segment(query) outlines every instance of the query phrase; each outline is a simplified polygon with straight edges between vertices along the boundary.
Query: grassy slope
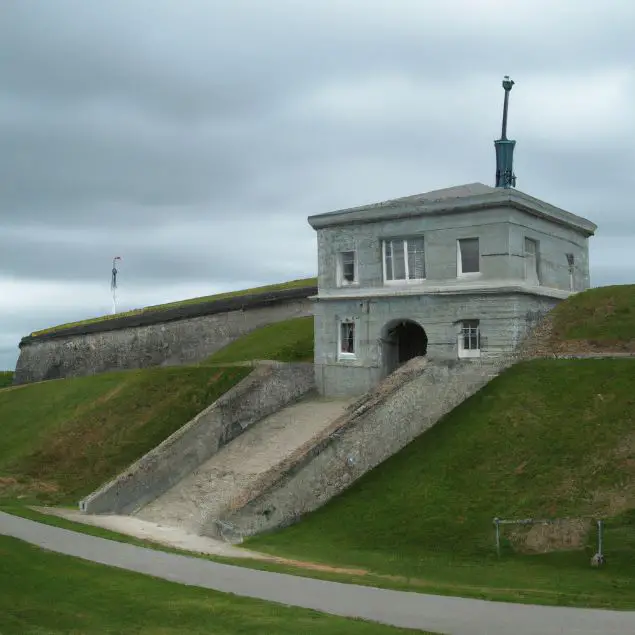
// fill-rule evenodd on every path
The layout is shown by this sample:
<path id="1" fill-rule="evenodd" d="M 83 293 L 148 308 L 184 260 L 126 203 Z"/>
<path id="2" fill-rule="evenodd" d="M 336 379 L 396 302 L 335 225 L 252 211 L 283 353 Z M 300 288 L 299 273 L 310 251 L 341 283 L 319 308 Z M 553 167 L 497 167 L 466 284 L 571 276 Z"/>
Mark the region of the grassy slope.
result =
<path id="1" fill-rule="evenodd" d="M 12 385 L 14 375 L 13 371 L 0 371 L 0 389 L 7 387 Z"/>
<path id="2" fill-rule="evenodd" d="M 587 343 L 591 348 L 611 350 L 628 350 L 635 351 L 635 285 L 617 285 L 595 288 L 576 295 L 556 307 L 552 313 L 553 337 L 554 341 Z"/>
<path id="3" fill-rule="evenodd" d="M 118 313 L 115 317 L 120 317 L 138 315 L 143 313 L 169 309 L 184 306 L 256 293 L 260 293 L 290 289 L 313 285 L 317 284 L 317 278 L 307 278 L 269 285 L 248 289 L 240 290 L 195 298 L 159 305 L 155 305 L 139 309 Z M 61 329 L 80 325 L 93 323 L 111 319 L 113 315 L 105 315 L 82 320 L 77 322 L 67 323 L 36 331 L 30 335 L 35 336 L 56 331 Z"/>
<path id="4" fill-rule="evenodd" d="M 41 383 L 0 390 L 0 426 L 2 437 L 0 448 L 0 496 L 9 497 L 21 493 L 38 496 L 39 500 L 57 503 L 76 502 L 77 498 L 88 493 L 155 446 L 210 404 L 249 373 L 245 368 L 217 368 L 182 367 L 146 369 Z"/>
<path id="5" fill-rule="evenodd" d="M 221 364 L 225 363 L 254 360 L 271 360 L 288 362 L 313 361 L 314 339 L 314 323 L 312 317 L 302 317 L 271 324 L 251 332 L 218 351 L 203 363 Z"/>
<path id="6" fill-rule="evenodd" d="M 340 496 L 292 527 L 247 541 L 247 547 L 286 556 L 367 568 L 374 572 L 501 590 L 519 588 L 540 589 L 546 596 L 541 600 L 576 604 L 582 596 L 586 604 L 635 606 L 635 390 L 635 360 L 540 360 L 517 365 L 452 412 L 436 426 L 365 476 Z M 611 566 L 599 572 L 589 569 L 589 557 L 594 553 L 593 534 L 589 536 L 586 552 L 508 556 L 498 563 L 494 553 L 492 518 L 581 516 L 596 515 L 607 517 L 606 549 Z"/>
<path id="7" fill-rule="evenodd" d="M 45 632 L 51 635 L 73 633 L 92 634 L 133 632 L 147 634 L 174 635 L 178 633 L 228 635 L 258 635 L 270 633 L 295 635 L 299 633 L 338 635 L 393 635 L 421 632 L 326 615 L 310 610 L 285 607 L 265 602 L 177 584 L 48 552 L 14 539 L 0 536 L 0 633 L 25 635 Z"/>

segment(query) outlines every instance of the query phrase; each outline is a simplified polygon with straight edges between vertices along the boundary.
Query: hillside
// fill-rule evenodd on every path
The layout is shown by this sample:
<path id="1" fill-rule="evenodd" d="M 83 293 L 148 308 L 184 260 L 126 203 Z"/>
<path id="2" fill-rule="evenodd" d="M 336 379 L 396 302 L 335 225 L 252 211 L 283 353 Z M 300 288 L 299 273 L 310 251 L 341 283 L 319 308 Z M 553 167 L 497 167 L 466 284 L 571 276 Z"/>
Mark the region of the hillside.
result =
<path id="1" fill-rule="evenodd" d="M 284 530 L 248 540 L 248 547 L 287 557 L 358 568 L 383 575 L 395 583 L 472 596 L 581 605 L 635 607 L 635 359 L 540 359 L 517 364 L 444 418 L 438 424 L 321 509 Z M 207 390 L 219 394 L 248 369 L 221 366 L 256 359 L 303 361 L 312 357 L 312 318 L 301 318 L 260 328 L 224 348 L 198 366 L 114 374 L 0 390 L 0 421 L 9 441 L 0 447 L 0 477 L 4 477 L 6 497 L 25 491 L 47 492 L 51 501 L 74 501 L 181 426 L 173 415 L 181 408 L 199 412 Z M 634 285 L 591 289 L 562 303 L 544 319 L 524 347 L 535 355 L 635 352 Z M 492 518 L 568 518 L 556 529 L 503 530 L 503 558 L 496 558 Z M 609 566 L 592 571 L 587 563 L 595 550 L 594 517 L 606 520 L 605 550 Z M 165 415 L 160 424 L 130 428 L 127 422 L 141 420 L 155 406 Z M 118 391 L 117 377 L 140 377 L 129 391 Z M 211 374 L 223 386 L 205 384 Z M 105 413 L 99 402 L 116 404 Z M 169 402 L 173 386 L 180 396 Z M 35 436 L 43 420 L 45 433 Z"/>
<path id="2" fill-rule="evenodd" d="M 247 375 L 251 368 L 236 366 L 226 368 L 223 364 L 262 359 L 291 362 L 311 360 L 313 353 L 313 318 L 297 318 L 262 327 L 233 342 L 199 365 L 129 371 L 31 384 L 0 390 L 0 427 L 4 441 L 0 448 L 0 499 L 26 494 L 50 503 L 76 503 L 77 499 L 93 490 L 157 445 Z"/>
<path id="3" fill-rule="evenodd" d="M 312 361 L 314 348 L 314 321 L 312 317 L 303 317 L 277 322 L 257 329 L 236 340 L 218 351 L 201 364 L 222 364 L 254 360 L 267 360 L 287 362 L 293 362 Z"/>
<path id="4" fill-rule="evenodd" d="M 591 289 L 576 295 L 561 303 L 547 316 L 526 345 L 527 350 L 541 355 L 566 354 L 621 353 L 635 352 L 635 285 L 616 285 Z"/>
<path id="5" fill-rule="evenodd" d="M 33 497 L 46 502 L 75 504 L 78 498 L 90 492 L 158 444 L 210 404 L 249 373 L 251 369 L 238 367 L 228 368 L 179 367 L 128 371 L 39 383 L 0 390 L 0 498 Z"/>
<path id="6" fill-rule="evenodd" d="M 595 551 L 595 532 L 588 518 L 600 517 L 607 520 L 606 549 L 612 567 L 595 576 L 593 593 L 613 592 L 615 601 L 628 591 L 635 607 L 635 375 L 635 359 L 601 360 L 537 360 L 518 364 L 497 378 L 414 442 L 366 475 L 336 499 L 285 530 L 247 540 L 247 547 L 293 558 L 363 568 L 380 574 L 468 583 L 511 589 L 524 586 L 560 596 L 580 594 L 585 574 L 590 576 L 589 558 Z M 541 526 L 529 533 L 504 529 L 504 563 L 496 563 L 492 518 L 509 518 L 574 518 L 560 529 L 546 531 Z M 555 547 L 571 549 L 563 553 L 540 554 Z"/>
<path id="7" fill-rule="evenodd" d="M 13 371 L 0 371 L 0 389 L 11 386 L 13 379 L 14 374 Z"/>

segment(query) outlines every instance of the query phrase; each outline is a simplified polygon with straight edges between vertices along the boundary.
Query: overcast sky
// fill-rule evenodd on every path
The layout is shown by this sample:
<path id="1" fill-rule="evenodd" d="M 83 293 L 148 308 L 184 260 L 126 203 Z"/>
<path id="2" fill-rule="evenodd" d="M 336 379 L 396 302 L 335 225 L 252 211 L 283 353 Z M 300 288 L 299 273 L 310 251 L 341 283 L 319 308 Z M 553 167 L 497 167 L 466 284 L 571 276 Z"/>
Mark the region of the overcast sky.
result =
<path id="1" fill-rule="evenodd" d="M 239 0 L 13 1 L 0 6 L 0 368 L 14 368 L 20 337 L 41 327 L 109 312 L 111 257 L 120 254 L 120 309 L 315 275 L 317 241 L 305 218 L 310 215 L 474 181 L 493 184 L 495 165 L 493 140 L 499 136 L 504 74 L 516 80 L 510 102 L 509 136 L 517 140 L 515 163 L 519 189 L 594 221 L 600 228 L 591 242 L 592 285 L 635 282 L 635 211 L 631 185 L 635 171 L 635 8 L 632 0 Z"/>

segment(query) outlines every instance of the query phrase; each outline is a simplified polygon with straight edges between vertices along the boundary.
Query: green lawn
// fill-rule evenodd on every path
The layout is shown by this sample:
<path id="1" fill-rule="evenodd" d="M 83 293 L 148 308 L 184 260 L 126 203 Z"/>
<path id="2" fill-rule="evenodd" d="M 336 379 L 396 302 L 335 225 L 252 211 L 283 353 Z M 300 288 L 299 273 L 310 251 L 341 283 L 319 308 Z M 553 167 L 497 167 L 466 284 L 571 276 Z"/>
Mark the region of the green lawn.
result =
<path id="1" fill-rule="evenodd" d="M 471 594 L 510 599 L 528 597 L 545 603 L 635 607 L 635 360 L 539 360 L 516 365 L 448 415 L 444 420 L 354 484 L 350 489 L 292 527 L 248 540 L 245 547 L 291 558 L 362 568 L 377 574 L 399 576 L 415 585 L 445 585 L 449 593 L 469 586 Z M 595 531 L 588 532 L 579 549 L 545 554 L 522 553 L 504 532 L 504 555 L 499 561 L 494 550 L 493 518 L 580 517 L 589 515 L 606 518 L 605 548 L 610 565 L 599 571 L 589 567 L 589 559 L 595 550 Z"/>
<path id="2" fill-rule="evenodd" d="M 261 293 L 299 288 L 317 284 L 317 278 L 307 278 L 253 288 L 188 299 L 180 301 L 146 307 L 116 314 L 116 317 L 130 316 L 207 302 L 256 293 Z M 108 315 L 98 316 L 75 322 L 58 325 L 33 332 L 31 336 L 37 336 L 63 329 L 102 321 L 112 319 L 113 315 Z"/>
<path id="3" fill-rule="evenodd" d="M 591 289 L 576 295 L 556 307 L 552 313 L 553 321 L 553 335 L 556 340 L 586 340 L 597 345 L 631 347 L 635 351 L 635 285 L 616 285 Z"/>
<path id="4" fill-rule="evenodd" d="M 7 387 L 12 385 L 14 375 L 13 371 L 0 371 L 0 389 Z"/>
<path id="5" fill-rule="evenodd" d="M 0 497 L 13 498 L 18 495 L 26 495 L 48 503 L 75 503 L 161 442 L 246 376 L 251 369 L 237 367 L 227 368 L 180 367 L 136 370 L 31 384 L 0 391 L 0 428 L 2 436 L 0 447 Z"/>
<path id="6" fill-rule="evenodd" d="M 159 634 L 272 635 L 322 634 L 327 635 L 404 635 L 421 631 L 394 628 L 374 623 L 331 616 L 308 610 L 289 607 L 174 583 L 45 551 L 16 539 L 0 536 L 0 632 L 4 635 L 50 635 L 74 633 L 85 635 L 113 633 Z"/>
<path id="7" fill-rule="evenodd" d="M 233 362 L 256 360 L 271 360 L 287 362 L 313 361 L 314 341 L 314 322 L 313 317 L 302 317 L 270 324 L 255 330 L 231 343 L 208 358 L 202 364 L 223 364 Z"/>

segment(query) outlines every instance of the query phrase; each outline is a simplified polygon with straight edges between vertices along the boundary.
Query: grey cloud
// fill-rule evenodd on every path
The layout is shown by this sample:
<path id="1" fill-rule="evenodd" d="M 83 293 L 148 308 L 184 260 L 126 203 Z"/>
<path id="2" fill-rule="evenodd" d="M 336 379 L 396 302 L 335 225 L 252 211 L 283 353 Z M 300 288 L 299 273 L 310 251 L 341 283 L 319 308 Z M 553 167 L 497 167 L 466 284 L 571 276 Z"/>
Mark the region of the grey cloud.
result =
<path id="1" fill-rule="evenodd" d="M 598 136 L 582 129 L 575 140 L 531 134 L 514 103 L 524 84 L 540 87 L 539 77 L 560 74 L 563 83 L 626 67 L 635 56 L 631 27 L 635 22 L 635 4 L 608 0 L 601 5 L 583 0 L 516 2 L 500 11 L 492 2 L 477 10 L 472 0 L 442 2 L 435 14 L 420 0 L 329 0 L 303 4 L 288 0 L 234 0 L 230 2 L 110 1 L 106 9 L 95 3 L 58 0 L 48 3 L 6 2 L 0 21 L 0 175 L 0 275 L 63 284 L 66 280 L 103 281 L 114 253 L 125 252 L 121 283 L 157 288 L 167 281 L 230 285 L 311 275 L 315 270 L 315 241 L 306 221 L 307 215 L 476 180 L 491 184 L 494 171 L 493 140 L 500 130 L 501 75 L 510 72 L 518 84 L 512 97 L 511 135 L 518 140 L 516 166 L 520 189 L 596 221 L 604 238 L 635 236 L 631 218 L 631 176 L 635 168 L 635 129 L 625 124 L 621 138 Z M 38 326 L 85 317 L 43 307 L 39 317 L 0 315 L 0 331 L 16 338 Z M 603 262 L 610 247 L 604 242 L 592 259 L 594 285 L 635 278 L 635 259 L 618 268 Z M 372 81 L 382 82 L 358 102 L 339 107 L 329 91 L 348 91 Z M 14 354 L 2 349 L 0 363 Z M 550 108 L 548 93 L 540 107 Z"/>

